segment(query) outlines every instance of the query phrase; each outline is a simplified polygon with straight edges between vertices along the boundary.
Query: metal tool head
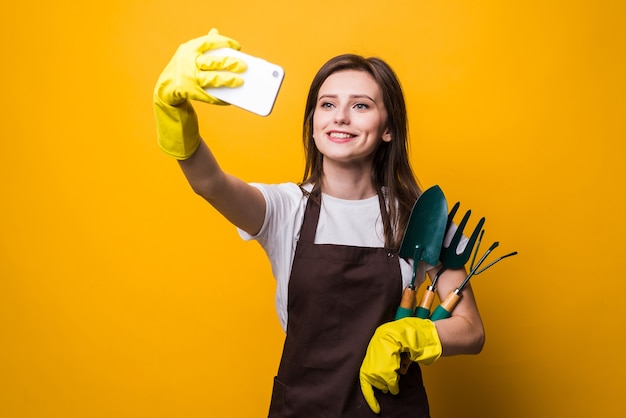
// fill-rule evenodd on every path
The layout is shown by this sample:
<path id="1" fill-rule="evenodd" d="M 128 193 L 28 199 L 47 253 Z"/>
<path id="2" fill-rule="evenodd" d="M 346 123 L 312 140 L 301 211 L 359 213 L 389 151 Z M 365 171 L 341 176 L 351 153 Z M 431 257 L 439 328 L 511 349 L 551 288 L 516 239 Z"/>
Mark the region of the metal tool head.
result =
<path id="1" fill-rule="evenodd" d="M 441 251 L 440 260 L 444 268 L 461 268 L 466 264 L 470 257 L 473 248 L 485 222 L 485 218 L 482 217 L 474 229 L 470 237 L 466 242 L 464 248 L 459 252 L 459 245 L 464 237 L 463 233 L 471 214 L 471 210 L 468 210 L 465 214 L 457 228 L 448 246 L 443 246 Z M 458 201 L 451 211 L 448 217 L 447 226 L 446 230 L 449 230 L 456 212 L 460 205 Z"/>
<path id="2" fill-rule="evenodd" d="M 399 255 L 405 258 L 414 258 L 415 263 L 422 260 L 431 265 L 437 265 L 439 261 L 439 257 L 445 233 L 448 214 L 447 203 L 444 195 L 440 187 L 435 185 L 423 192 L 414 204 L 404 235 L 402 242 L 400 246 Z"/>

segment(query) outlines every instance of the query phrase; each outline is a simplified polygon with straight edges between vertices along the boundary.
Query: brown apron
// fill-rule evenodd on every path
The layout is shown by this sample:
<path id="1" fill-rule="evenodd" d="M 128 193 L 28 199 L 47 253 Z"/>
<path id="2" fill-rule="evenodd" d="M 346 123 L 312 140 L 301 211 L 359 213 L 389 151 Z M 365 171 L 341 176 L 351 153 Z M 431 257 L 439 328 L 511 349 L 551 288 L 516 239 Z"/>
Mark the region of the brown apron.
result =
<path id="1" fill-rule="evenodd" d="M 320 195 L 316 194 L 308 199 L 299 241 L 297 245 L 288 290 L 288 322 L 284 348 L 278 374 L 275 378 L 269 417 L 327 418 L 350 417 L 429 417 L 429 407 L 418 364 L 413 364 L 406 375 L 401 377 L 399 395 L 393 395 L 374 390 L 381 407 L 381 415 L 374 414 L 368 406 L 361 393 L 358 376 L 368 343 L 378 325 L 392 320 L 401 297 L 402 281 L 398 255 L 386 249 L 314 243 L 320 209 Z M 379 197 L 382 213 L 386 214 L 383 199 Z"/>

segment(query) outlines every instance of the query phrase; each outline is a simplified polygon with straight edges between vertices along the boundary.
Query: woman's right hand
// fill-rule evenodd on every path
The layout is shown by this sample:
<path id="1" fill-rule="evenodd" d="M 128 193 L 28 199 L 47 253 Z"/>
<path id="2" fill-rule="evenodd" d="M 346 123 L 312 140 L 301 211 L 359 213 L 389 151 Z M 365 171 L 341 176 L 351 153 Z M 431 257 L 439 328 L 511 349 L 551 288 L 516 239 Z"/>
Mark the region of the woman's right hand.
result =
<path id="1" fill-rule="evenodd" d="M 243 84 L 243 80 L 239 74 L 247 69 L 246 62 L 230 57 L 205 55 L 208 50 L 227 47 L 239 50 L 240 46 L 237 41 L 222 35 L 214 28 L 206 35 L 189 41 L 181 45 L 161 74 L 155 86 L 153 97 L 158 139 L 161 149 L 169 155 L 180 160 L 188 159 L 196 150 L 200 142 L 197 118 L 194 110 L 189 100 L 203 101 L 207 103 L 224 105 L 225 103 L 207 94 L 204 89 L 210 87 L 237 87 Z"/>
<path id="2" fill-rule="evenodd" d="M 220 48 L 230 48 L 239 50 L 240 46 L 237 41 L 222 35 L 214 28 L 206 35 L 189 41 L 179 46 L 171 60 L 159 77 L 155 90 L 155 96 L 167 104 L 173 106 L 177 106 L 187 100 L 196 100 L 214 104 L 225 104 L 219 100 L 207 94 L 204 89 L 210 87 L 237 87 L 243 84 L 243 79 L 237 74 L 245 71 L 247 67 L 245 62 L 236 58 L 212 56 L 204 53 L 210 50 Z"/>

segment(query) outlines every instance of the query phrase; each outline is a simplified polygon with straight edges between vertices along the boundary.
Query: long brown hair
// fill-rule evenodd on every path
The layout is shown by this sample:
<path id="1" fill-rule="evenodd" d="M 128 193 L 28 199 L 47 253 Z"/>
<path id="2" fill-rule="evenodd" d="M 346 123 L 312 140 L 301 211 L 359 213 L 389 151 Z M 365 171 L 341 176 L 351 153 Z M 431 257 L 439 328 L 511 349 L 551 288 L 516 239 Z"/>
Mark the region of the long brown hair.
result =
<path id="1" fill-rule="evenodd" d="M 385 247 L 398 250 L 413 205 L 421 192 L 408 158 L 408 121 L 403 91 L 395 73 L 387 63 L 376 57 L 367 58 L 353 54 L 344 54 L 331 59 L 322 66 L 313 79 L 308 95 L 304 114 L 303 135 L 306 163 L 302 183 L 313 183 L 315 188 L 320 188 L 323 166 L 323 156 L 317 148 L 313 136 L 313 119 L 319 91 L 324 81 L 334 73 L 346 70 L 364 71 L 371 75 L 382 90 L 383 103 L 387 112 L 389 131 L 393 140 L 381 143 L 375 152 L 372 176 L 372 182 L 377 191 L 385 195 L 390 216 L 383 216 Z"/>

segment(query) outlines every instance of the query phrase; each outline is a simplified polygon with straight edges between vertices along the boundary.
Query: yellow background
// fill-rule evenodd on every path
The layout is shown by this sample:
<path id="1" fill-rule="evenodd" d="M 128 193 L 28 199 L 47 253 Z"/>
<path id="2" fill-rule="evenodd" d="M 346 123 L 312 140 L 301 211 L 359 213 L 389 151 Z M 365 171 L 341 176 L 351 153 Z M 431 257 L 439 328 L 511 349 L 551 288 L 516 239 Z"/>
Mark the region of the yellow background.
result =
<path id="1" fill-rule="evenodd" d="M 314 72 L 327 58 L 346 51 L 381 56 L 396 69 L 406 90 L 412 133 L 412 160 L 423 187 L 439 184 L 450 201 L 487 218 L 485 242 L 500 241 L 498 255 L 515 249 L 520 253 L 472 280 L 486 326 L 487 343 L 482 355 L 445 358 L 424 370 L 434 417 L 624 417 L 625 337 L 623 294 L 626 133 L 626 4 L 622 1 L 373 1 L 262 1 L 65 1 L 4 2 L 0 9 L 1 64 L 0 69 L 0 417 L 265 417 L 283 338 L 273 307 L 274 283 L 264 254 L 256 244 L 241 242 L 234 229 L 189 189 L 175 162 L 160 152 L 155 141 L 151 94 L 156 78 L 179 44 L 214 27 L 240 41 L 245 51 L 281 64 L 287 72 L 273 115 L 264 119 L 237 109 L 197 105 L 202 131 L 225 168 L 251 182 L 299 181 L 303 165 L 300 131 L 305 95 Z"/>

